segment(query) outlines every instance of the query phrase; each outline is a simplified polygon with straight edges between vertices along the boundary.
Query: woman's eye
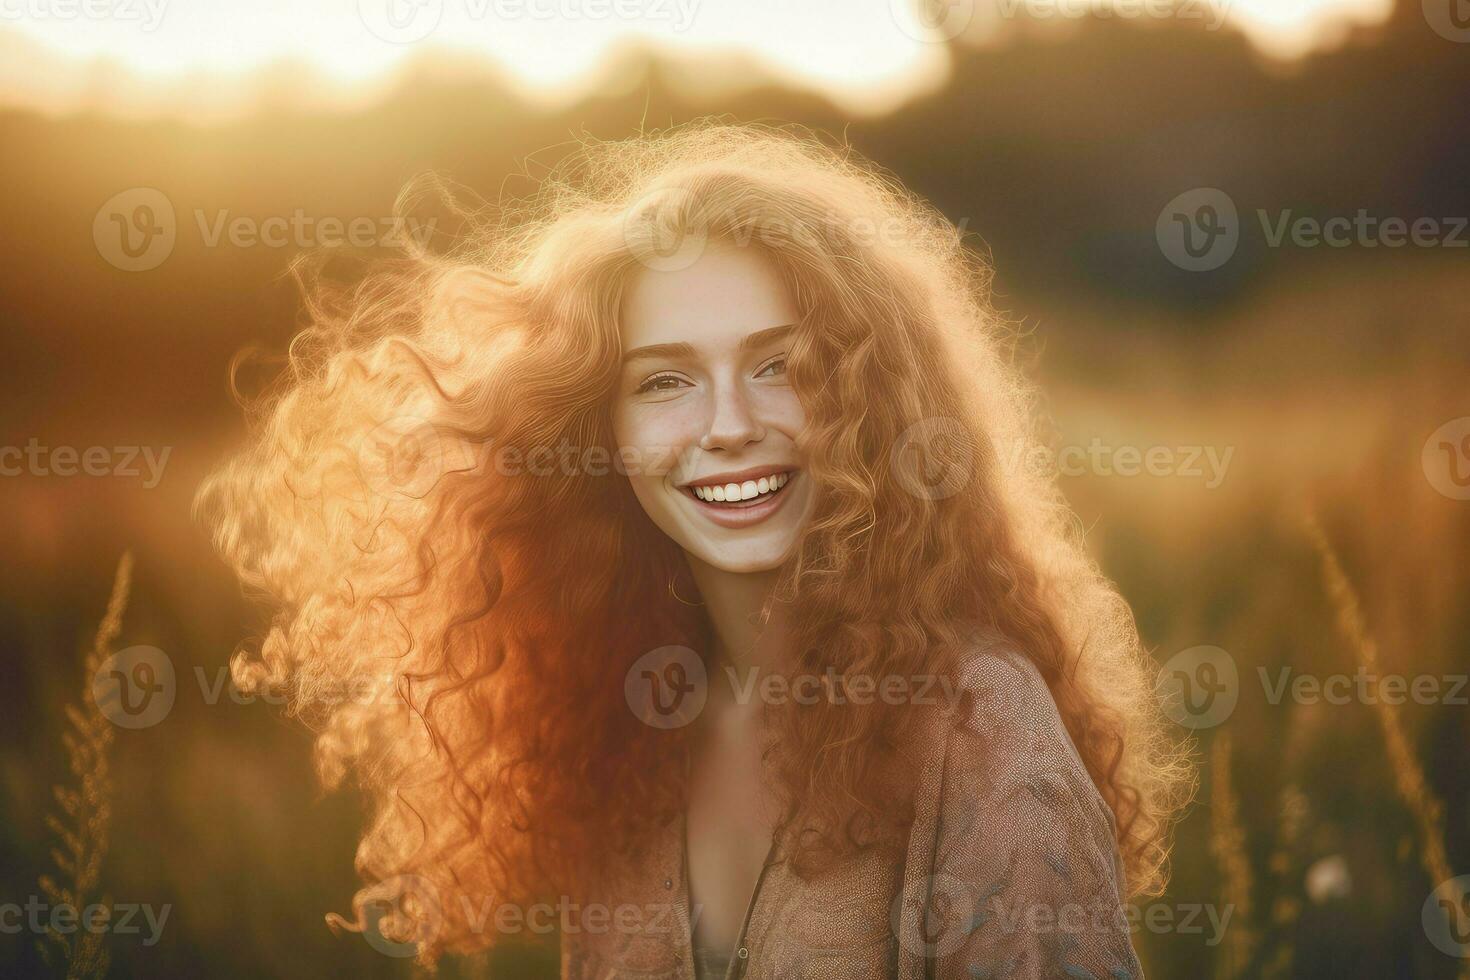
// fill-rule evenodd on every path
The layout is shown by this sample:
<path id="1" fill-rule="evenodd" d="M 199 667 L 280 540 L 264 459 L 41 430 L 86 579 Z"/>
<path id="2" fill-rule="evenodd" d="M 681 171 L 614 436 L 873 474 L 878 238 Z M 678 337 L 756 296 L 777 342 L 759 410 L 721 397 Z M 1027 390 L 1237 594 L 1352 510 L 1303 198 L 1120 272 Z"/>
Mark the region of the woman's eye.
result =
<path id="1" fill-rule="evenodd" d="M 786 372 L 786 358 L 782 357 L 768 363 L 757 373 L 756 377 L 784 375 Z"/>
<path id="2" fill-rule="evenodd" d="M 671 375 L 657 375 L 646 380 L 636 389 L 636 393 L 664 392 L 674 390 L 683 383 L 681 378 Z"/>

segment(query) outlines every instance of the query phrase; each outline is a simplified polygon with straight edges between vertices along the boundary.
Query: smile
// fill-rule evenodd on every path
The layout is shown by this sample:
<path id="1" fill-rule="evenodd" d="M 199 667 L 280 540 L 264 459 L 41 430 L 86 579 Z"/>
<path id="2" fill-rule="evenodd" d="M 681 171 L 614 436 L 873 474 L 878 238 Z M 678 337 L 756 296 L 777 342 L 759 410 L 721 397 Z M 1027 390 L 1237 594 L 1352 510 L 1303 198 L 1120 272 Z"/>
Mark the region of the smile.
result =
<path id="1" fill-rule="evenodd" d="M 798 471 L 774 469 L 758 475 L 752 473 L 740 474 L 744 479 L 731 478 L 725 483 L 718 477 L 690 484 L 680 488 L 711 521 L 724 527 L 741 528 L 760 522 L 778 510 L 788 495 L 786 489 Z"/>
<path id="2" fill-rule="evenodd" d="M 687 488 L 693 492 L 698 499 L 708 502 L 731 503 L 739 503 L 754 500 L 764 496 L 778 492 L 788 481 L 790 477 L 789 472 L 778 472 L 758 479 L 724 484 L 694 485 Z"/>

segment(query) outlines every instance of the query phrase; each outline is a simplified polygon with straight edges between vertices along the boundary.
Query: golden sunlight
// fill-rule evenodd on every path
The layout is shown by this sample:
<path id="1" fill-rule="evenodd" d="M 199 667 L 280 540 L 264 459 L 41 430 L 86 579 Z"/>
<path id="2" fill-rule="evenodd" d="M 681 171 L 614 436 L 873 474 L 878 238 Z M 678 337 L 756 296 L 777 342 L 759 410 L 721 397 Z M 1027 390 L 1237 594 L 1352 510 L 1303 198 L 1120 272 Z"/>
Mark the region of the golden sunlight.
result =
<path id="1" fill-rule="evenodd" d="M 233 115 L 263 97 L 342 106 L 370 100 L 405 69 L 496 72 L 521 96 L 537 104 L 560 104 L 607 85 L 628 52 L 644 46 L 666 57 L 679 84 L 697 91 L 737 89 L 772 82 L 822 94 L 853 115 L 881 115 L 944 83 L 952 40 L 1002 44 L 1027 28 L 1079 23 L 1083 17 L 1140 21 L 1196 21 L 1203 30 L 1238 29 L 1263 55 L 1290 60 L 1340 42 L 1351 28 L 1384 22 L 1393 0 L 918 0 L 808 0 L 794 4 L 724 0 L 257 0 L 251 3 L 193 0 L 0 0 L 0 103 L 56 111 L 89 108 L 122 115 L 168 114 L 203 120 Z"/>

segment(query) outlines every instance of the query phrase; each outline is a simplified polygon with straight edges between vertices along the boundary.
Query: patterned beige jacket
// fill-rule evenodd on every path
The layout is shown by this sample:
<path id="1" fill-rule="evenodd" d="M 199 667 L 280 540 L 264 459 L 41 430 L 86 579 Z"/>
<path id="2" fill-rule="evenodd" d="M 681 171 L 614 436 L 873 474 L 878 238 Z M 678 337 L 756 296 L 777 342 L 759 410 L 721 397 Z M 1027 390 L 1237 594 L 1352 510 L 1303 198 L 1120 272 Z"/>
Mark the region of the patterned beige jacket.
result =
<path id="1" fill-rule="evenodd" d="M 789 871 L 774 844 L 748 909 L 744 930 L 721 973 L 695 969 L 681 822 L 676 824 L 606 903 L 613 914 L 601 928 L 565 931 L 562 938 L 563 980 L 755 978 L 950 980 L 1143 980 L 1121 904 L 1125 893 L 1112 816 L 1082 764 L 1042 677 L 1028 659 L 1014 653 L 983 654 L 964 679 L 970 708 L 938 732 L 921 774 L 907 850 L 902 862 L 866 855 L 808 882 Z"/>

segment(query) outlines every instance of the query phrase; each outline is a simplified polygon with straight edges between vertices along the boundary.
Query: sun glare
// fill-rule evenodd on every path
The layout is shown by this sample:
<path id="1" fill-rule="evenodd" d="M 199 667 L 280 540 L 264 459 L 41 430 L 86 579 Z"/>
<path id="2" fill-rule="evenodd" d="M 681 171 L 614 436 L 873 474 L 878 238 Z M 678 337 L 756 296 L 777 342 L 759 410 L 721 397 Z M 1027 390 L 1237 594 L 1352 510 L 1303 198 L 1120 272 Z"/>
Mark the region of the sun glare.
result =
<path id="1" fill-rule="evenodd" d="M 670 61 L 680 83 L 702 91 L 774 83 L 821 93 L 855 116 L 886 113 L 944 82 L 953 41 L 1004 42 L 1021 28 L 1093 17 L 1166 19 L 1198 17 L 1208 29 L 1236 28 L 1269 56 L 1291 60 L 1338 40 L 1352 27 L 1386 20 L 1393 0 L 921 0 L 805 0 L 799 3 L 752 0 L 258 0 L 0 0 L 0 102 L 58 111 L 91 107 L 122 114 L 169 113 L 190 117 L 224 116 L 249 105 L 249 92 L 274 73 L 310 80 L 310 103 L 362 101 L 383 88 L 406 66 L 479 65 L 498 74 L 523 97 L 540 104 L 566 103 L 603 84 L 620 53 L 639 45 L 658 50 Z"/>

